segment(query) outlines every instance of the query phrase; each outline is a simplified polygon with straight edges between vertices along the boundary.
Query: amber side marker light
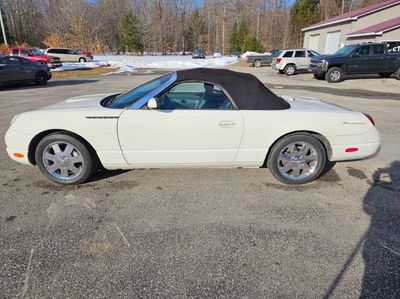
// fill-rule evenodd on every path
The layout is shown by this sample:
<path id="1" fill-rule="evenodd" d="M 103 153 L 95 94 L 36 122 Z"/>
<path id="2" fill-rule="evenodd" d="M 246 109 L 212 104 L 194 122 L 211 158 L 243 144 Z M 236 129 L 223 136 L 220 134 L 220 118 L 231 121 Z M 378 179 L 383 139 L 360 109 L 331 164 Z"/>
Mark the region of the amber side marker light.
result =
<path id="1" fill-rule="evenodd" d="M 348 148 L 344 150 L 346 151 L 345 152 L 349 153 L 358 151 L 360 149 L 356 148 Z"/>
<path id="2" fill-rule="evenodd" d="M 22 158 L 25 156 L 23 154 L 19 153 L 13 153 L 14 157 L 18 158 Z"/>

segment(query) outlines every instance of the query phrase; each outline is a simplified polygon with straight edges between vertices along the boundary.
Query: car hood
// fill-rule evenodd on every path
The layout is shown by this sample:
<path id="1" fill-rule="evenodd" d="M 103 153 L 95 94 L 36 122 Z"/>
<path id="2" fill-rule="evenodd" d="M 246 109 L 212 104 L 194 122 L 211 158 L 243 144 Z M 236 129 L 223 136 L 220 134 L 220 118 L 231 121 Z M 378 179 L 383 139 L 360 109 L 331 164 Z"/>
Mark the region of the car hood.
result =
<path id="1" fill-rule="evenodd" d="M 344 57 L 344 55 L 327 54 L 323 55 L 316 56 L 311 58 L 311 60 L 318 61 L 320 61 L 332 58 Z"/>
<path id="2" fill-rule="evenodd" d="M 350 112 L 352 111 L 348 109 L 338 105 L 322 101 L 321 100 L 317 98 L 298 96 L 282 96 L 282 98 L 288 102 L 291 106 L 292 111 L 293 110 L 310 110 L 315 111 L 344 112 Z"/>
<path id="3" fill-rule="evenodd" d="M 47 110 L 70 109 L 104 109 L 108 109 L 102 106 L 100 102 L 105 98 L 116 93 L 110 93 L 106 94 L 95 94 L 91 95 L 79 96 L 68 99 L 65 101 L 50 105 L 44 107 L 38 110 Z"/>

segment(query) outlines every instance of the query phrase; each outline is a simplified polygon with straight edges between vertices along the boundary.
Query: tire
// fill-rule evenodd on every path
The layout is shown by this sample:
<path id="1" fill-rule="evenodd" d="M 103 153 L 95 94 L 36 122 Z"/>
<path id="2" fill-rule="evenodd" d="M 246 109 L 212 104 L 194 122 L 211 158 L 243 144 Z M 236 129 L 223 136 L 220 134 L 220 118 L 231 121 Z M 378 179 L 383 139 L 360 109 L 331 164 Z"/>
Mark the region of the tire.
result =
<path id="1" fill-rule="evenodd" d="M 79 184 L 86 181 L 98 168 L 99 163 L 96 155 L 92 155 L 87 145 L 86 145 L 75 137 L 65 134 L 59 133 L 55 133 L 45 136 L 39 143 L 36 149 L 35 158 L 37 164 L 41 172 L 50 180 L 59 184 L 68 185 Z"/>
<path id="2" fill-rule="evenodd" d="M 79 62 L 82 63 L 88 62 L 87 61 L 85 58 L 81 57 L 80 59 L 79 57 Z"/>
<path id="3" fill-rule="evenodd" d="M 344 75 L 342 69 L 338 67 L 333 67 L 332 69 L 331 67 L 325 75 L 325 78 L 328 83 L 338 83 L 344 80 Z"/>
<path id="4" fill-rule="evenodd" d="M 319 177 L 327 162 L 327 156 L 326 151 L 322 143 L 316 138 L 308 134 L 299 133 L 286 136 L 275 144 L 271 150 L 268 158 L 267 165 L 274 177 L 281 182 L 287 184 L 304 184 L 312 181 Z"/>
<path id="5" fill-rule="evenodd" d="M 387 78 L 391 76 L 393 74 L 391 73 L 379 73 L 379 76 L 382 78 Z"/>
<path id="6" fill-rule="evenodd" d="M 325 76 L 324 75 L 314 74 L 314 78 L 318 80 L 324 80 L 325 78 Z"/>
<path id="7" fill-rule="evenodd" d="M 255 60 L 253 64 L 253 66 L 258 68 L 262 66 L 262 61 L 260 60 Z"/>
<path id="8" fill-rule="evenodd" d="M 35 81 L 37 85 L 46 85 L 48 80 L 48 75 L 44 72 L 41 71 L 36 74 L 36 78 Z"/>
<path id="9" fill-rule="evenodd" d="M 395 78 L 398 80 L 400 80 L 400 67 L 397 72 L 395 74 Z"/>
<path id="10" fill-rule="evenodd" d="M 288 76 L 294 75 L 296 72 L 296 66 L 293 64 L 289 64 L 287 65 L 286 65 L 284 69 L 284 73 Z"/>
<path id="11" fill-rule="evenodd" d="M 284 71 L 282 70 L 278 70 L 279 74 L 284 74 Z"/>

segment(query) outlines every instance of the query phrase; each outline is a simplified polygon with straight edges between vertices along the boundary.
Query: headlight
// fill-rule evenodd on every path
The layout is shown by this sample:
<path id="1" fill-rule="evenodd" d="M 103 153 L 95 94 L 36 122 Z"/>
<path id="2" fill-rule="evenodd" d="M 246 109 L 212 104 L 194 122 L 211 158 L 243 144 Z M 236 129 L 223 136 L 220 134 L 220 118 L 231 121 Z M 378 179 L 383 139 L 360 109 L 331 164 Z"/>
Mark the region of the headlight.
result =
<path id="1" fill-rule="evenodd" d="M 18 115 L 15 115 L 12 119 L 10 123 L 10 127 L 14 122 L 20 115 L 21 114 L 16 114 Z"/>

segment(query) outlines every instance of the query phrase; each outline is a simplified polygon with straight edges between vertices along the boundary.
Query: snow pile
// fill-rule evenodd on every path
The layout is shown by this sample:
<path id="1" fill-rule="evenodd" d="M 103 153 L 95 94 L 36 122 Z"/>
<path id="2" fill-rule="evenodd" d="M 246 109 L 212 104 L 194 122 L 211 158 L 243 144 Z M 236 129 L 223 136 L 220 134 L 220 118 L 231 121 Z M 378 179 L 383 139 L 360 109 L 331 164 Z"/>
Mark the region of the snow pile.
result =
<path id="1" fill-rule="evenodd" d="M 244 53 L 240 56 L 244 59 L 248 58 L 246 57 L 249 56 L 265 55 L 271 55 L 271 53 L 269 52 L 260 53 L 248 51 Z"/>
<path id="2" fill-rule="evenodd" d="M 54 71 L 60 71 L 82 69 L 87 69 L 105 66 L 109 66 L 111 68 L 118 68 L 118 71 L 113 73 L 122 73 L 133 72 L 139 68 L 174 69 L 181 69 L 201 67 L 220 67 L 238 62 L 238 58 L 234 57 L 224 57 L 200 59 L 194 59 L 190 56 L 166 55 L 168 56 L 140 56 L 118 55 L 109 55 L 105 56 L 95 56 L 95 61 L 83 63 L 63 63 L 63 66 Z"/>
<path id="3" fill-rule="evenodd" d="M 64 62 L 62 66 L 58 68 L 54 69 L 51 70 L 53 71 L 59 71 L 78 70 L 90 69 L 94 68 L 108 66 L 106 62 L 104 61 L 91 61 L 93 62 L 75 63 Z"/>

